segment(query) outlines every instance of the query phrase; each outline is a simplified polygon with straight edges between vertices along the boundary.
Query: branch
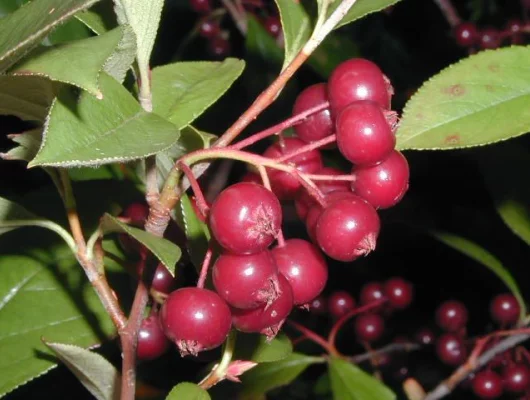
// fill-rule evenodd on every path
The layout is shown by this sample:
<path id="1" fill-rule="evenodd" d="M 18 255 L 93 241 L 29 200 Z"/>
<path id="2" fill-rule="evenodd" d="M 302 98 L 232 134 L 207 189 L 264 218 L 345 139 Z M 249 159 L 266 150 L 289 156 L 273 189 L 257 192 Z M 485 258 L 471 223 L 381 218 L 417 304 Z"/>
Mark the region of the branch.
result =
<path id="1" fill-rule="evenodd" d="M 398 352 L 408 352 L 418 350 L 423 346 L 415 343 L 393 343 L 379 349 L 355 356 L 347 357 L 348 361 L 353 363 L 358 364 L 365 361 L 368 361 L 375 357 L 386 354 Z"/>
<path id="2" fill-rule="evenodd" d="M 451 27 L 453 28 L 461 23 L 462 21 L 451 1 L 452 0 L 433 0 L 439 8 Z"/>

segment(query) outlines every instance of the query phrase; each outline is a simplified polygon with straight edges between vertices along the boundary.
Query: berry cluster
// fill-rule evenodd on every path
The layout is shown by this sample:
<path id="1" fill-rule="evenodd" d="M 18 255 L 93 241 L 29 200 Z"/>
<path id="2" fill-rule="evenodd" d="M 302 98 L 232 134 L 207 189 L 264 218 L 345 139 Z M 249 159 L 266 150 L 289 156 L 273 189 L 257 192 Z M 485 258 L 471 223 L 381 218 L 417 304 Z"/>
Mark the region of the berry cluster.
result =
<path id="1" fill-rule="evenodd" d="M 456 26 L 453 33 L 455 39 L 458 45 L 465 48 L 473 49 L 494 49 L 500 47 L 504 42 L 512 44 L 523 44 L 525 41 L 525 35 L 528 31 L 526 26 L 520 19 L 511 19 L 506 23 L 505 28 L 501 30 L 491 27 L 478 28 L 473 22 L 464 22 Z"/>

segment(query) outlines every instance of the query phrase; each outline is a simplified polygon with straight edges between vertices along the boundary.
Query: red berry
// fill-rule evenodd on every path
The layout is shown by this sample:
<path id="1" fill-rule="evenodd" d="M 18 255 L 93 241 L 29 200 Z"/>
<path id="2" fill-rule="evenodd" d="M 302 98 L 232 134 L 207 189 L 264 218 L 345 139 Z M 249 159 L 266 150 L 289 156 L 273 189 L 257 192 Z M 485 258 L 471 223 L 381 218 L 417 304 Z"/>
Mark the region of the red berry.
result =
<path id="1" fill-rule="evenodd" d="M 385 298 L 383 291 L 383 285 L 378 282 L 369 282 L 364 285 L 361 289 L 359 296 L 360 304 L 362 305 L 366 305 L 374 302 L 379 301 Z"/>
<path id="2" fill-rule="evenodd" d="M 159 292 L 164 294 L 168 294 L 175 289 L 176 282 L 174 278 L 163 264 L 159 263 L 155 271 L 152 282 L 151 288 Z"/>
<path id="3" fill-rule="evenodd" d="M 153 313 L 142 321 L 138 334 L 137 351 L 137 358 L 140 360 L 151 360 L 159 357 L 166 352 L 169 346 L 169 342 L 163 332 L 159 319 L 158 314 Z"/>
<path id="4" fill-rule="evenodd" d="M 270 35 L 274 37 L 278 37 L 282 31 L 282 29 L 281 22 L 279 17 L 275 15 L 271 15 L 269 16 L 263 20 L 263 25 L 266 30 Z"/>
<path id="5" fill-rule="evenodd" d="M 271 304 L 278 296 L 278 269 L 271 253 L 268 249 L 259 253 L 248 255 L 224 254 L 218 257 L 212 270 L 213 283 L 217 292 L 230 306 L 242 309 L 252 309 L 267 304 Z"/>
<path id="6" fill-rule="evenodd" d="M 218 22 L 216 21 L 209 20 L 205 20 L 203 21 L 202 21 L 199 27 L 199 34 L 203 37 L 210 39 L 215 37 L 219 35 L 220 31 L 220 27 Z"/>
<path id="7" fill-rule="evenodd" d="M 433 344 L 436 338 L 434 332 L 428 328 L 421 328 L 415 335 L 415 341 L 423 345 L 429 345 Z"/>
<path id="8" fill-rule="evenodd" d="M 411 284 L 402 278 L 396 277 L 397 278 L 392 278 L 385 282 L 384 287 L 384 291 L 385 295 L 388 300 L 390 306 L 395 309 L 404 309 L 408 307 L 412 303 L 413 295 L 413 288 Z"/>
<path id="9" fill-rule="evenodd" d="M 472 390 L 476 396 L 482 399 L 495 399 L 501 396 L 503 392 L 503 387 L 501 377 L 496 373 L 490 370 L 484 370 L 476 374 L 472 382 Z"/>
<path id="10" fill-rule="evenodd" d="M 359 197 L 353 195 L 354 197 L 336 201 L 324 209 L 318 219 L 315 230 L 318 245 L 328 256 L 334 259 L 345 262 L 352 261 L 361 256 L 366 255 L 375 249 L 376 243 L 380 228 L 380 221 L 377 213 L 373 207 L 364 200 Z"/>
<path id="11" fill-rule="evenodd" d="M 454 334 L 447 333 L 439 337 L 436 342 L 436 352 L 440 360 L 444 363 L 451 366 L 456 366 L 464 362 L 466 358 L 467 354 L 464 341 L 461 337 Z"/>
<path id="12" fill-rule="evenodd" d="M 122 217 L 129 219 L 131 224 L 139 227 L 143 227 L 148 217 L 149 213 L 149 209 L 147 205 L 142 203 L 131 203 L 122 213 Z"/>
<path id="13" fill-rule="evenodd" d="M 454 34 L 455 39 L 458 44 L 463 47 L 470 47 L 476 44 L 478 40 L 478 32 L 477 28 L 475 24 L 470 22 L 464 22 L 455 27 Z"/>
<path id="14" fill-rule="evenodd" d="M 167 337 L 175 343 L 183 356 L 189 354 L 196 355 L 201 351 L 210 349 L 220 346 L 224 341 L 231 327 L 231 315 L 229 307 L 215 292 L 201 288 L 189 287 L 178 289 L 170 294 L 161 308 L 160 317 L 162 327 Z"/>
<path id="15" fill-rule="evenodd" d="M 521 32 L 524 26 L 523 22 L 519 19 L 512 19 L 507 22 L 506 26 L 506 30 L 512 34 L 522 33 Z"/>
<path id="16" fill-rule="evenodd" d="M 289 200 L 294 198 L 301 185 L 299 181 L 294 177 L 286 172 L 276 170 L 268 169 L 268 172 L 273 192 L 277 195 L 280 200 Z M 312 150 L 288 159 L 289 163 L 295 165 L 300 172 L 312 174 L 318 171 L 322 168 L 322 159 L 319 150 Z M 283 142 L 278 142 L 270 146 L 263 154 L 264 157 L 273 158 L 277 158 L 297 150 L 308 144 L 297 138 L 289 137 L 283 139 Z"/>
<path id="17" fill-rule="evenodd" d="M 359 341 L 364 342 L 372 343 L 380 339 L 384 332 L 384 320 L 380 315 L 376 314 L 364 314 L 359 316 L 355 319 L 354 326 L 355 333 Z"/>
<path id="18" fill-rule="evenodd" d="M 313 245 L 305 240 L 297 239 L 292 239 L 285 241 L 285 246 L 273 248 L 272 253 L 278 267 L 279 272 L 287 279 L 292 289 L 294 305 L 303 305 L 308 303 L 320 294 L 324 288 L 328 277 L 328 270 L 326 262 L 320 251 Z"/>
<path id="19" fill-rule="evenodd" d="M 500 46 L 502 40 L 499 31 L 493 28 L 486 28 L 481 30 L 479 34 L 479 44 L 482 49 L 494 49 Z"/>
<path id="20" fill-rule="evenodd" d="M 502 375 L 504 386 L 506 390 L 512 393 L 521 393 L 527 391 L 530 387 L 530 371 L 529 367 L 524 364 L 518 363 L 514 363 L 505 367 L 503 371 Z"/>
<path id="21" fill-rule="evenodd" d="M 263 186 L 253 183 L 237 183 L 227 188 L 220 193 L 213 203 L 209 214 L 210 228 L 213 235 L 221 246 L 233 253 L 240 254 L 251 254 L 263 251 L 273 242 L 281 226 L 282 214 L 280 203 L 274 194 Z"/>
<path id="22" fill-rule="evenodd" d="M 260 175 L 257 174 L 252 172 L 247 172 L 240 180 L 240 182 L 247 182 L 254 183 L 262 185 L 262 180 L 260 176 Z"/>
<path id="23" fill-rule="evenodd" d="M 287 280 L 282 274 L 278 274 L 280 293 L 278 297 L 272 304 L 254 309 L 248 310 L 232 309 L 232 320 L 235 327 L 242 332 L 259 332 L 266 335 L 270 340 L 278 333 L 285 319 L 289 314 L 293 305 L 293 298 L 291 288 Z"/>
<path id="24" fill-rule="evenodd" d="M 218 35 L 218 36 L 211 38 L 209 42 L 209 51 L 211 55 L 217 58 L 224 58 L 229 54 L 231 49 L 230 42 L 222 36 Z"/>
<path id="25" fill-rule="evenodd" d="M 409 183 L 409 167 L 406 159 L 399 151 L 394 150 L 387 159 L 378 165 L 369 167 L 358 166 L 353 168 L 352 173 L 354 180 L 351 185 L 352 191 L 367 201 L 376 208 L 380 208 L 385 209 L 393 206 L 401 200 L 408 189 Z"/>
<path id="26" fill-rule="evenodd" d="M 338 65 L 331 74 L 327 87 L 328 96 L 330 103 L 332 114 L 336 115 L 351 103 L 361 100 L 371 100 L 377 102 L 383 109 L 390 109 L 390 103 L 393 90 L 389 81 L 376 64 L 368 60 L 359 58 L 355 58 L 346 61 Z"/>
<path id="27" fill-rule="evenodd" d="M 312 196 L 307 192 L 305 188 L 300 188 L 297 193 L 294 199 L 294 203 L 296 212 L 299 218 L 303 221 L 305 221 L 310 208 L 317 203 Z"/>
<path id="28" fill-rule="evenodd" d="M 389 156 L 394 149 L 396 143 L 396 139 L 384 111 L 376 102 L 370 101 L 357 101 L 344 108 L 337 117 L 336 122 L 336 134 L 338 147 L 342 155 L 351 162 L 358 165 L 374 165 L 379 163 Z"/>
<path id="29" fill-rule="evenodd" d="M 492 301 L 490 305 L 490 312 L 492 319 L 496 322 L 500 324 L 507 325 L 512 325 L 516 323 L 520 317 L 520 313 L 521 309 L 519 303 L 515 297 L 509 293 L 501 294 L 495 297 Z"/>
<path id="30" fill-rule="evenodd" d="M 208 13 L 211 9 L 211 5 L 210 0 L 190 0 L 190 5 L 192 9 L 196 12 L 201 13 Z"/>
<path id="31" fill-rule="evenodd" d="M 463 303 L 456 301 L 451 300 L 443 303 L 439 306 L 436 312 L 436 321 L 439 326 L 443 329 L 448 332 L 458 332 L 466 326 L 468 319 L 468 313 L 467 309 Z"/>
<path id="32" fill-rule="evenodd" d="M 327 301 L 326 299 L 322 294 L 311 301 L 310 305 L 309 310 L 315 314 L 319 315 L 323 315 L 327 313 Z"/>
<path id="33" fill-rule="evenodd" d="M 320 140 L 332 134 L 333 132 L 333 123 L 331 119 L 330 109 L 326 109 L 307 118 L 302 122 L 294 126 L 294 130 L 299 138 L 308 143 Z M 310 109 L 328 101 L 325 83 L 319 83 L 308 87 L 299 94 L 294 104 L 293 111 L 293 116 Z"/>
<path id="34" fill-rule="evenodd" d="M 355 301 L 353 297 L 348 293 L 344 291 L 336 291 L 329 296 L 328 301 L 328 305 L 329 313 L 335 318 L 339 318 L 355 308 Z"/>

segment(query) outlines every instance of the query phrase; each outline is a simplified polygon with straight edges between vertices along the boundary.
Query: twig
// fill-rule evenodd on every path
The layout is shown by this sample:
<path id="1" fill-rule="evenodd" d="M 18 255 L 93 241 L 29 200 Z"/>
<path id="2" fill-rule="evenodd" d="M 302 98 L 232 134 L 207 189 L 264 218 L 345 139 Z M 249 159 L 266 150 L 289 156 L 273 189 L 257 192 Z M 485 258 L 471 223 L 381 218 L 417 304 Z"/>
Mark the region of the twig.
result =
<path id="1" fill-rule="evenodd" d="M 328 341 L 311 330 L 296 322 L 291 320 L 287 320 L 286 323 L 294 328 L 304 335 L 308 339 L 319 345 L 327 351 L 330 355 L 339 356 L 337 351 Z"/>
<path id="2" fill-rule="evenodd" d="M 462 21 L 451 1 L 452 0 L 433 0 L 439 8 L 451 27 L 453 28 L 461 23 Z"/>
<path id="3" fill-rule="evenodd" d="M 220 0 L 234 21 L 237 27 L 241 34 L 245 36 L 247 31 L 247 19 L 245 13 L 240 11 L 236 5 L 230 0 Z"/>
<path id="4" fill-rule="evenodd" d="M 417 350 L 421 348 L 421 345 L 414 343 L 393 343 L 379 349 L 355 356 L 347 357 L 348 360 L 353 363 L 358 364 L 362 362 L 367 361 L 375 357 L 386 354 L 398 352 L 408 352 Z"/>
<path id="5" fill-rule="evenodd" d="M 158 180 L 158 172 L 156 164 L 156 155 L 146 157 L 145 162 L 145 170 L 146 192 L 146 201 L 148 205 L 154 204 L 158 199 L 159 195 Z"/>

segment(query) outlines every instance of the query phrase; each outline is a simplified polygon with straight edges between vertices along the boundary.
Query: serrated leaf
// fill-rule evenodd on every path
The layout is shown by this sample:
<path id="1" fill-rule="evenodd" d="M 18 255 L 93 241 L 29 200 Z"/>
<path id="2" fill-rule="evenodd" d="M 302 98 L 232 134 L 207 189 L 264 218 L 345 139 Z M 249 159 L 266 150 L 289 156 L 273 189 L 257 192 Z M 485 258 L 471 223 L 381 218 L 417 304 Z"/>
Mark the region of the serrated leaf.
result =
<path id="1" fill-rule="evenodd" d="M 19 160 L 28 162 L 35 157 L 41 144 L 42 128 L 37 128 L 26 132 L 8 135 L 9 139 L 18 144 L 19 146 L 13 148 L 6 153 L 0 153 L 0 158 L 7 160 Z"/>
<path id="2" fill-rule="evenodd" d="M 84 9 L 88 8 L 99 0 L 35 0 L 27 4 L 0 20 L 0 72 L 4 71 L 23 57 L 31 48 L 35 46 L 54 28 L 63 23 L 76 13 Z"/>
<path id="3" fill-rule="evenodd" d="M 122 40 L 127 30 L 132 34 L 129 27 L 120 27 L 102 35 L 76 41 L 36 53 L 20 63 L 10 72 L 14 75 L 34 75 L 43 76 L 55 81 L 59 81 L 76 86 L 89 92 L 93 95 L 102 98 L 103 94 L 99 91 L 98 82 L 100 72 Z M 129 63 L 125 69 L 129 69 Z"/>
<path id="4" fill-rule="evenodd" d="M 329 361 L 329 373 L 331 382 L 331 386 L 333 394 L 333 398 L 337 400 L 391 400 L 396 399 L 396 395 L 380 381 L 365 372 L 355 365 L 341 358 L 331 357 Z"/>
<path id="5" fill-rule="evenodd" d="M 315 357 L 297 353 L 293 353 L 280 361 L 260 364 L 243 375 L 241 379 L 243 386 L 243 395 L 256 395 L 263 394 L 275 388 L 286 385 L 293 381 L 297 377 L 309 366 L 317 363 L 321 363 L 325 360 L 319 357 Z"/>
<path id="6" fill-rule="evenodd" d="M 462 237 L 446 232 L 435 231 L 430 233 L 439 241 L 467 256 L 490 269 L 495 275 L 500 278 L 517 299 L 520 305 L 522 318 L 526 314 L 526 308 L 525 303 L 517 283 L 511 274 L 501 262 L 490 253 L 475 243 Z"/>
<path id="7" fill-rule="evenodd" d="M 530 179 L 530 153 L 520 146 L 508 146 L 495 146 L 487 151 L 478 155 L 479 166 L 487 187 L 494 201 L 496 209 L 507 226 L 518 236 L 530 246 L 530 187 L 528 183 Z"/>
<path id="8" fill-rule="evenodd" d="M 48 356 L 52 354 L 41 341 L 42 337 L 86 347 L 97 345 L 114 333 L 114 326 L 70 251 L 50 246 L 48 250 L 53 257 L 43 258 L 35 256 L 9 255 L 4 250 L 0 262 L 0 355 L 0 372 L 2 376 L 0 383 L 0 396 L 55 367 L 56 363 L 53 358 Z"/>
<path id="9" fill-rule="evenodd" d="M 196 384 L 188 382 L 184 382 L 175 386 L 170 392 L 166 398 L 166 400 L 210 400 L 211 398 L 206 390 L 203 389 Z"/>
<path id="10" fill-rule="evenodd" d="M 73 99 L 68 91 L 64 91 L 53 103 L 45 127 L 42 145 L 35 159 L 30 162 L 28 166 L 55 166 L 59 167 L 92 166 L 143 158 L 168 148 L 178 139 L 179 133 L 175 126 L 158 115 L 144 111 L 130 93 L 119 82 L 102 72 L 100 79 L 100 88 L 105 97 L 100 101 L 84 91 L 78 99 Z"/>
<path id="11" fill-rule="evenodd" d="M 222 62 L 182 62 L 165 65 L 152 70 L 153 111 L 162 116 L 167 118 L 178 127 L 182 128 L 189 124 L 199 116 L 221 96 L 225 93 L 242 72 L 244 67 L 244 61 L 228 58 Z"/>
<path id="12" fill-rule="evenodd" d="M 279 333 L 272 341 L 268 341 L 265 336 L 257 334 L 239 334 L 238 337 L 236 350 L 233 357 L 234 359 L 247 360 L 253 361 L 258 363 L 273 362 L 281 360 L 292 354 L 292 344 L 289 338 L 283 333 Z"/>
<path id="13" fill-rule="evenodd" d="M 285 55 L 282 69 L 285 69 L 288 64 L 292 61 L 308 40 L 311 34 L 311 23 L 308 15 L 304 9 L 301 2 L 292 0 L 275 0 L 279 10 L 285 45 Z"/>
<path id="14" fill-rule="evenodd" d="M 113 365 L 102 356 L 78 346 L 67 344 L 48 342 L 45 339 L 44 342 L 70 370 L 90 393 L 98 400 L 110 400 L 119 399 L 121 378 L 119 373 Z"/>
<path id="15" fill-rule="evenodd" d="M 485 51 L 469 57 L 449 67 L 433 77 L 422 86 L 406 105 L 397 134 L 397 148 L 402 149 L 437 150 L 456 149 L 489 144 L 518 136 L 530 130 L 530 51 L 530 47 L 513 47 Z"/>
<path id="16" fill-rule="evenodd" d="M 174 277 L 175 270 L 175 266 L 181 256 L 181 251 L 179 247 L 167 239 L 155 236 L 141 229 L 132 227 L 120 221 L 108 214 L 106 214 L 102 219 L 101 226 L 104 233 L 115 232 L 123 232 L 129 235 L 149 249 L 165 266 Z"/>
<path id="17" fill-rule="evenodd" d="M 134 32 L 130 26 L 126 25 L 122 25 L 123 29 L 123 35 L 114 51 L 105 63 L 103 70 L 118 81 L 123 82 L 129 69 L 134 61 L 136 53 L 136 38 Z"/>
<path id="18" fill-rule="evenodd" d="M 13 115 L 23 120 L 40 121 L 44 121 L 48 112 L 48 110 L 56 94 L 53 83 L 47 79 L 42 77 L 29 77 L 0 75 L 0 115 Z"/>
<path id="19" fill-rule="evenodd" d="M 401 0 L 357 0 L 345 16 L 339 23 L 336 27 L 337 28 L 362 18 L 370 14 L 384 9 L 399 2 Z M 340 1 L 335 1 L 335 5 L 331 8 L 333 9 L 337 6 Z"/>
<path id="20" fill-rule="evenodd" d="M 104 1 L 96 4 L 88 10 L 85 10 L 76 14 L 75 17 L 76 18 L 83 23 L 96 34 L 100 35 L 116 27 L 117 25 L 116 15 L 113 8 L 113 3 L 109 1 Z"/>

